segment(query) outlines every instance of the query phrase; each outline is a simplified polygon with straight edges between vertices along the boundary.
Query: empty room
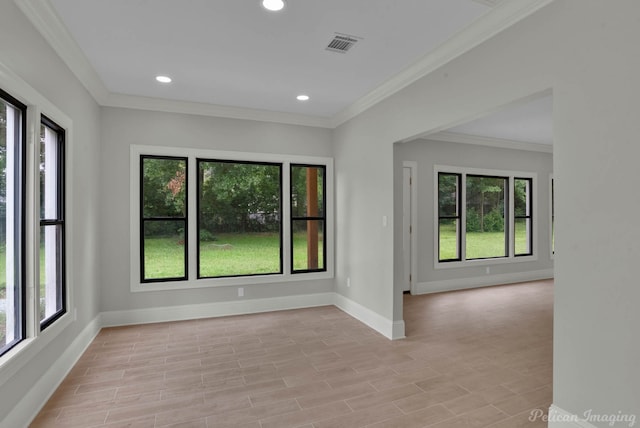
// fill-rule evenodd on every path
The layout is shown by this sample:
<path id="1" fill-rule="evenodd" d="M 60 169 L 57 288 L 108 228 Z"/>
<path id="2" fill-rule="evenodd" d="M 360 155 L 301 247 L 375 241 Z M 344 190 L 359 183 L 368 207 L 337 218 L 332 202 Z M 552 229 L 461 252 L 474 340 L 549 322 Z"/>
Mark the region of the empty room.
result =
<path id="1" fill-rule="evenodd" d="M 0 193 L 2 275 L 0 285 L 0 427 L 327 427 L 331 426 L 592 428 L 634 426 L 640 407 L 639 289 L 636 272 L 640 235 L 636 219 L 640 122 L 639 77 L 640 4 L 634 0 L 526 0 L 328 1 L 0 0 Z"/>

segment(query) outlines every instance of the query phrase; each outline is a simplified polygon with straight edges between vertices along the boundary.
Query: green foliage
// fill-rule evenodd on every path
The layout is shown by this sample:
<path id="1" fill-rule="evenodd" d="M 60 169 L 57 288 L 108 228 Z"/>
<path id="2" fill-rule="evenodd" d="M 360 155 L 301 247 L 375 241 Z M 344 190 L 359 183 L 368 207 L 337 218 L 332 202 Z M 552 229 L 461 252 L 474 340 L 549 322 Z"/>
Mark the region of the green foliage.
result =
<path id="1" fill-rule="evenodd" d="M 199 238 L 200 242 L 213 242 L 217 240 L 217 239 L 209 230 L 201 228 L 199 231 Z"/>
<path id="2" fill-rule="evenodd" d="M 209 161 L 199 163 L 200 194 L 199 199 L 199 215 L 200 227 L 213 235 L 223 232 L 269 232 L 278 231 L 280 227 L 281 188 L 281 169 L 279 165 Z"/>

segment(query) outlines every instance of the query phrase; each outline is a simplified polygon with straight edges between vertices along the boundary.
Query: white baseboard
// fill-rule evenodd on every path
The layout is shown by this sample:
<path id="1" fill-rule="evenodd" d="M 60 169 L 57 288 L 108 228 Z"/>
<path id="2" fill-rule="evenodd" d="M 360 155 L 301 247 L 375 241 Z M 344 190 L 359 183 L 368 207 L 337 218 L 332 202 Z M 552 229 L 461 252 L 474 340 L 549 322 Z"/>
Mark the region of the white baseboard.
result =
<path id="1" fill-rule="evenodd" d="M 258 299 L 251 299 L 222 302 L 208 303 L 167 307 L 105 312 L 101 314 L 102 327 L 163 322 L 237 315 L 312 307 L 334 305 L 334 292 L 323 293 Z"/>
<path id="2" fill-rule="evenodd" d="M 411 294 L 426 294 L 439 292 L 460 290 L 480 287 L 507 284 L 553 278 L 554 274 L 553 269 L 547 269 L 533 271 L 491 275 L 487 275 L 465 278 L 425 282 L 417 283 Z"/>
<path id="3" fill-rule="evenodd" d="M 30 422 L 36 417 L 38 413 L 58 387 L 99 332 L 101 327 L 99 317 L 97 317 L 87 325 L 60 357 L 56 359 L 43 376 L 33 385 L 29 391 L 9 413 L 0 422 L 0 427 L 4 428 L 27 427 Z"/>
<path id="4" fill-rule="evenodd" d="M 580 418 L 576 415 L 566 411 L 552 404 L 549 409 L 548 418 L 548 428 L 596 428 L 595 426 Z"/>
<path id="5" fill-rule="evenodd" d="M 405 336 L 404 321 L 393 321 L 388 319 L 350 299 L 336 293 L 334 305 L 356 319 L 382 334 L 384 336 L 392 340 L 404 338 Z"/>

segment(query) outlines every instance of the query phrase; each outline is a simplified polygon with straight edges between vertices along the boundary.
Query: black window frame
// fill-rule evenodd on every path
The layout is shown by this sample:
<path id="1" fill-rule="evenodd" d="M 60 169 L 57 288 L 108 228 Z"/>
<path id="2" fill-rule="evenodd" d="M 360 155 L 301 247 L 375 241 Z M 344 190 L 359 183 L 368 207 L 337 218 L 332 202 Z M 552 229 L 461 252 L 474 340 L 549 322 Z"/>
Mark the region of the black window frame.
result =
<path id="1" fill-rule="evenodd" d="M 438 178 L 437 188 L 438 202 L 438 252 L 437 257 L 439 262 L 443 263 L 456 262 L 462 261 L 462 228 L 467 226 L 462 224 L 462 175 L 461 173 L 453 173 L 438 171 Z M 457 215 L 453 216 L 444 216 L 440 214 L 440 176 L 455 176 L 457 181 L 456 190 L 456 207 Z M 440 232 L 442 220 L 457 220 L 457 231 L 456 235 L 457 247 L 457 258 L 442 259 L 440 258 L 441 250 L 440 246 L 441 244 L 441 239 Z"/>
<path id="2" fill-rule="evenodd" d="M 510 217 L 510 203 L 509 196 L 512 185 L 512 181 L 509 176 L 505 176 L 488 174 L 466 173 L 465 176 L 465 181 L 469 180 L 469 177 L 476 178 L 499 179 L 504 180 L 505 184 L 503 192 L 504 194 L 503 210 L 504 232 L 504 255 L 497 256 L 479 257 L 469 258 L 466 251 L 467 241 L 465 231 L 465 261 L 467 261 L 501 259 L 510 258 L 510 236 L 511 232 Z M 465 230 L 466 232 L 468 217 L 467 218 L 468 207 L 468 198 L 467 183 L 465 182 L 465 204 L 464 208 L 465 212 Z"/>
<path id="3" fill-rule="evenodd" d="M 283 164 L 278 162 L 258 161 L 248 161 L 232 159 L 204 158 L 196 157 L 196 172 L 197 176 L 196 183 L 196 211 L 197 215 L 196 224 L 196 256 L 197 260 L 196 265 L 196 279 L 208 279 L 231 278 L 246 277 L 265 276 L 282 275 L 284 271 L 284 256 L 283 252 L 284 236 L 283 201 L 284 197 L 283 180 Z M 279 191 L 279 271 L 277 272 L 230 275 L 210 276 L 201 275 L 200 233 L 201 224 L 200 213 L 202 184 L 200 177 L 200 165 L 207 162 L 212 163 L 222 163 L 248 165 L 273 166 L 278 168 L 279 172 L 279 181 L 278 185 Z"/>
<path id="4" fill-rule="evenodd" d="M 57 198 L 56 205 L 57 213 L 57 218 L 53 219 L 46 219 L 40 218 L 40 227 L 53 226 L 60 226 L 61 232 L 61 260 L 59 261 L 61 270 L 60 275 L 60 295 L 56 297 L 60 302 L 60 309 L 53 315 L 45 319 L 40 321 L 40 330 L 42 331 L 55 322 L 67 312 L 67 290 L 66 267 L 66 224 L 65 220 L 66 206 L 66 174 L 65 151 L 66 134 L 64 129 L 46 116 L 41 114 L 41 124 L 48 127 L 56 132 L 58 141 L 57 147 L 58 173 L 56 178 L 57 184 Z"/>
<path id="5" fill-rule="evenodd" d="M 140 234 L 139 238 L 140 246 L 140 283 L 156 283 L 176 281 L 187 281 L 189 276 L 188 265 L 189 225 L 188 194 L 189 172 L 189 157 L 156 155 L 150 155 L 140 154 L 139 201 L 139 216 Z M 146 159 L 181 161 L 185 161 L 185 203 L 184 216 L 180 217 L 162 217 L 158 216 L 144 217 L 144 160 Z M 184 275 L 180 277 L 153 278 L 145 279 L 145 226 L 145 222 L 158 222 L 161 221 L 182 221 L 184 225 L 184 240 L 183 244 L 184 254 Z"/>
<path id="6" fill-rule="evenodd" d="M 14 310 L 17 315 L 15 325 L 16 331 L 14 340 L 0 347 L 0 357 L 27 338 L 26 311 L 27 298 L 26 285 L 26 226 L 25 222 L 26 206 L 26 187 L 27 127 L 27 106 L 0 88 L 0 98 L 5 103 L 20 111 L 20 124 L 15 128 L 20 130 L 20 146 L 16 153 L 19 158 L 15 163 L 18 167 L 14 172 L 15 182 L 17 186 L 14 193 L 20 200 L 14 205 L 19 212 L 14 212 L 14 236 L 20 238 L 16 246 L 18 258 L 15 262 L 14 268 L 17 274 L 13 277 L 21 281 L 15 288 L 18 295 L 14 305 Z"/>
<path id="7" fill-rule="evenodd" d="M 514 228 L 513 232 L 514 236 L 514 257 L 533 256 L 533 237 L 534 233 L 533 216 L 533 179 L 530 177 L 519 177 L 517 176 L 513 178 L 514 184 L 513 182 L 514 191 L 515 193 L 515 184 L 517 180 L 529 181 L 527 198 L 529 208 L 527 214 L 521 216 L 517 215 L 514 206 Z M 515 226 L 518 219 L 524 219 L 528 220 L 529 225 L 528 244 L 529 252 L 525 253 L 516 253 L 515 232 Z"/>
<path id="8" fill-rule="evenodd" d="M 293 216 L 294 193 L 292 184 L 289 194 L 290 198 L 290 224 L 289 228 L 290 232 L 290 250 L 291 274 L 298 274 L 316 272 L 327 272 L 327 246 L 326 231 L 327 227 L 326 184 L 326 165 L 295 163 L 290 163 L 289 167 L 290 171 L 290 177 L 293 176 L 292 172 L 293 168 L 314 168 L 322 170 L 322 184 L 323 188 L 322 197 L 322 215 L 316 216 Z M 322 225 L 323 246 L 322 250 L 323 260 L 322 268 L 308 269 L 302 269 L 296 270 L 294 267 L 294 227 L 293 225 L 295 221 L 320 221 Z"/>

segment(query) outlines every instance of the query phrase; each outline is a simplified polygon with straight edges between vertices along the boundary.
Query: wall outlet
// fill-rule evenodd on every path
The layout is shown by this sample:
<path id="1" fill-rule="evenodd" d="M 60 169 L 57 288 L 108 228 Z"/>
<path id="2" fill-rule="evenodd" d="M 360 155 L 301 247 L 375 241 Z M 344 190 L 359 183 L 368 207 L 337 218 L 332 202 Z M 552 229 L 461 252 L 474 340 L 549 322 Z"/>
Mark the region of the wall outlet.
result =
<path id="1" fill-rule="evenodd" d="M 238 290 L 238 297 L 244 297 L 244 288 L 242 287 L 240 287 L 236 290 Z"/>
<path id="2" fill-rule="evenodd" d="M 490 274 L 490 268 L 488 265 L 486 268 L 486 274 Z"/>
<path id="3" fill-rule="evenodd" d="M 351 281 L 349 276 L 347 279 L 347 287 L 350 288 L 351 286 Z"/>

